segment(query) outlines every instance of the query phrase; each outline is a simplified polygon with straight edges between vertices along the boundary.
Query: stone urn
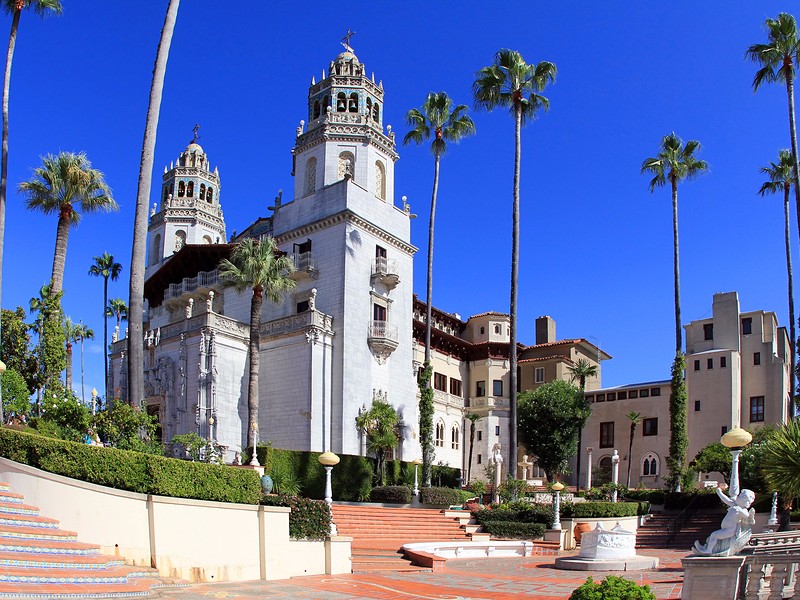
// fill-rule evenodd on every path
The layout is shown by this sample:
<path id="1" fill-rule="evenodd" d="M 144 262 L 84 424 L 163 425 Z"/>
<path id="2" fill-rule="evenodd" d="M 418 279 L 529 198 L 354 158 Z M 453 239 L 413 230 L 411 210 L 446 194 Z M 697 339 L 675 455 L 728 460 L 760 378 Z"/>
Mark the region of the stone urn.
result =
<path id="1" fill-rule="evenodd" d="M 580 544 L 582 535 L 586 532 L 591 531 L 593 528 L 589 522 L 579 522 L 574 526 L 573 531 L 575 542 L 576 544 Z"/>
<path id="2" fill-rule="evenodd" d="M 274 487 L 274 483 L 272 478 L 268 475 L 263 475 L 261 478 L 261 486 L 263 494 L 267 495 L 271 493 Z"/>

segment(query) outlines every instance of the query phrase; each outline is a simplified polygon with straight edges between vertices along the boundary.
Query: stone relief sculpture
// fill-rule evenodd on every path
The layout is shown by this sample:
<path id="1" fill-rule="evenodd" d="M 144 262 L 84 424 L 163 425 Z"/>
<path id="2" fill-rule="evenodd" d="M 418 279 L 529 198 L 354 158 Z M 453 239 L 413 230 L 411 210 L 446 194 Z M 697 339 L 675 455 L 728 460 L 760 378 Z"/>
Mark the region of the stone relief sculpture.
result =
<path id="1" fill-rule="evenodd" d="M 708 539 L 703 546 L 696 540 L 693 549 L 694 554 L 705 556 L 728 556 L 738 553 L 749 541 L 752 531 L 752 526 L 755 522 L 755 509 L 750 507 L 755 499 L 755 494 L 750 490 L 744 489 L 734 498 L 728 498 L 720 488 L 716 488 L 716 492 L 720 499 L 729 507 L 719 529 L 711 533 Z"/>

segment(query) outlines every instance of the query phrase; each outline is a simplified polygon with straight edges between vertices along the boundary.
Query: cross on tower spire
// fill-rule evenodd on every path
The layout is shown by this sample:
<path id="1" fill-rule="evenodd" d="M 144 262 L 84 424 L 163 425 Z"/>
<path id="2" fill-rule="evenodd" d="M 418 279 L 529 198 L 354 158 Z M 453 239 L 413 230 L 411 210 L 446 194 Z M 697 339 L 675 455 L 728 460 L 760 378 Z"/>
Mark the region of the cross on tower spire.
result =
<path id="1" fill-rule="evenodd" d="M 356 32 L 351 31 L 349 27 L 348 27 L 346 35 L 342 39 L 341 43 L 346 50 L 352 53 L 355 53 L 350 45 L 350 38 L 356 34 Z"/>
<path id="2" fill-rule="evenodd" d="M 195 125 L 192 130 L 193 132 L 193 138 L 191 143 L 195 143 L 198 141 L 199 137 L 198 133 L 200 128 L 199 124 L 195 124 Z"/>

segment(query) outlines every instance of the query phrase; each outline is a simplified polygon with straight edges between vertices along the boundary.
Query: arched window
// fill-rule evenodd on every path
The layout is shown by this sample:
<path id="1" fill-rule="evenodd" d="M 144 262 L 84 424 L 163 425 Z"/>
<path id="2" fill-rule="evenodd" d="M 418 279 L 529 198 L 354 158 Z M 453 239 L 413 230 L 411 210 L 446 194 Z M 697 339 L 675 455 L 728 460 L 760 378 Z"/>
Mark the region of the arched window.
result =
<path id="1" fill-rule="evenodd" d="M 458 451 L 460 444 L 460 432 L 458 424 L 454 424 L 451 431 L 451 448 Z"/>
<path id="2" fill-rule="evenodd" d="M 183 197 L 185 194 L 185 183 L 184 181 L 180 181 L 178 185 L 178 197 Z"/>
<path id="3" fill-rule="evenodd" d="M 435 446 L 444 448 L 444 435 L 445 427 L 443 421 L 437 421 L 435 432 Z"/>
<path id="4" fill-rule="evenodd" d="M 338 92 L 337 97 L 336 112 L 346 112 L 347 108 L 347 98 L 345 92 Z"/>
<path id="5" fill-rule="evenodd" d="M 151 248 L 149 264 L 153 265 L 158 263 L 160 259 L 161 243 L 161 234 L 156 234 L 154 238 L 153 243 Z"/>
<path id="6" fill-rule="evenodd" d="M 199 199 L 201 200 L 205 200 L 206 192 L 206 185 L 201 183 L 199 189 Z"/>
<path id="7" fill-rule="evenodd" d="M 164 190 L 163 191 L 163 202 L 166 202 L 168 199 L 170 191 L 168 186 L 165 186 Z"/>
<path id="8" fill-rule="evenodd" d="M 306 195 L 316 192 L 316 183 L 317 161 L 316 157 L 310 157 L 306 163 L 305 180 L 305 195 Z"/>
<path id="9" fill-rule="evenodd" d="M 343 152 L 339 155 L 338 164 L 338 180 L 344 179 L 346 175 L 349 175 L 351 179 L 354 179 L 354 171 L 355 159 L 353 154 L 349 152 Z"/>
<path id="10" fill-rule="evenodd" d="M 348 112 L 354 113 L 358 111 L 358 96 L 356 92 L 351 92 L 348 103 Z"/>
<path id="11" fill-rule="evenodd" d="M 380 107 L 378 103 L 376 102 L 373 107 L 372 114 L 373 120 L 377 123 L 381 122 L 380 121 Z"/>
<path id="12" fill-rule="evenodd" d="M 213 242 L 212 238 L 208 235 L 204 235 L 206 236 L 203 236 L 203 243 L 206 244 L 212 244 Z"/>
<path id="13" fill-rule="evenodd" d="M 317 119 L 320 115 L 320 104 L 318 100 L 315 100 L 313 106 L 313 119 Z"/>
<path id="14" fill-rule="evenodd" d="M 186 242 L 186 232 L 182 230 L 178 230 L 175 234 L 174 245 L 174 251 L 176 252 L 180 250 L 184 246 Z"/>
<path id="15" fill-rule="evenodd" d="M 372 107 L 372 102 L 371 98 L 368 97 L 366 100 L 366 112 L 367 116 L 371 115 Z"/>
<path id="16" fill-rule="evenodd" d="M 653 453 L 646 453 L 642 459 L 641 468 L 641 472 L 643 476 L 657 476 L 659 473 L 659 461 L 657 456 Z"/>
<path id="17" fill-rule="evenodd" d="M 207 192 L 207 194 L 206 199 L 208 203 L 212 203 L 213 201 L 213 188 L 209 185 Z"/>
<path id="18" fill-rule="evenodd" d="M 191 181 L 187 183 L 187 197 L 193 197 L 194 187 L 194 183 L 195 182 Z"/>
<path id="19" fill-rule="evenodd" d="M 499 335 L 500 334 L 502 333 L 502 329 L 500 324 L 495 324 L 494 329 L 494 333 Z"/>
<path id="20" fill-rule="evenodd" d="M 612 462 L 610 456 L 604 456 L 598 463 L 598 467 L 595 474 L 593 476 L 593 480 L 592 484 L 598 486 L 611 481 L 611 476 Z"/>
<path id="21" fill-rule="evenodd" d="M 381 161 L 376 161 L 375 166 L 376 196 L 382 200 L 386 200 L 386 192 L 385 169 Z"/>
<path id="22" fill-rule="evenodd" d="M 328 108 L 330 105 L 330 97 L 327 95 L 325 95 L 322 100 L 322 113 L 326 113 Z"/>

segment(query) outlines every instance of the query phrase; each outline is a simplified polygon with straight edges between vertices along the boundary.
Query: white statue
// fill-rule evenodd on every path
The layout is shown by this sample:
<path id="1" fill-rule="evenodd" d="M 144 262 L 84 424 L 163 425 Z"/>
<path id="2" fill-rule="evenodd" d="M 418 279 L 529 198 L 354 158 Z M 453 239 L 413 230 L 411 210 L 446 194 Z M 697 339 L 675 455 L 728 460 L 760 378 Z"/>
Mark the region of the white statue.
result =
<path id="1" fill-rule="evenodd" d="M 695 542 L 693 550 L 695 554 L 707 556 L 728 556 L 736 553 L 746 545 L 751 535 L 751 529 L 755 521 L 755 509 L 750 507 L 755 498 L 754 492 L 746 489 L 741 491 L 734 499 L 727 497 L 719 487 L 715 490 L 720 499 L 729 507 L 719 529 L 711 533 L 705 545 L 700 545 L 699 540 Z"/>
<path id="2" fill-rule="evenodd" d="M 501 479 L 501 473 L 503 460 L 501 452 L 501 445 L 499 442 L 494 444 L 492 451 L 492 455 L 490 459 L 491 462 L 494 466 L 494 488 L 493 501 L 498 504 L 500 500 L 499 494 L 499 490 Z"/>

